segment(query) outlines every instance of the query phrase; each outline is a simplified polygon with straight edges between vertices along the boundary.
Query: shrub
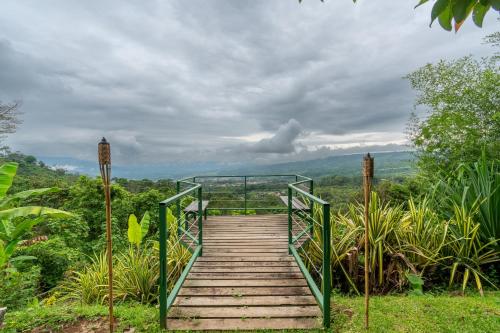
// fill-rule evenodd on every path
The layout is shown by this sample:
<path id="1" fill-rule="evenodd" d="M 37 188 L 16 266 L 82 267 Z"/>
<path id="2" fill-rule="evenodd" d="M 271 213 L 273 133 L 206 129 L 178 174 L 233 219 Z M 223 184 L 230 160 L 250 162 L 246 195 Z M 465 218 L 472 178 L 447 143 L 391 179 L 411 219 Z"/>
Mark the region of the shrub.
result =
<path id="1" fill-rule="evenodd" d="M 38 266 L 34 266 L 25 272 L 14 271 L 10 272 L 6 271 L 0 271 L 0 307 L 6 306 L 11 309 L 18 309 L 27 305 L 36 295 L 37 284 L 40 278 L 40 269 Z"/>
<path id="2" fill-rule="evenodd" d="M 47 291 L 56 286 L 59 281 L 61 281 L 66 271 L 79 260 L 80 256 L 79 252 L 66 246 L 65 242 L 60 238 L 56 237 L 48 240 L 48 241 L 39 242 L 27 247 L 20 247 L 16 253 L 17 255 L 32 256 L 36 258 L 35 260 L 25 262 L 19 265 L 19 269 L 23 270 L 34 265 L 40 266 L 41 271 L 38 287 L 40 292 Z"/>

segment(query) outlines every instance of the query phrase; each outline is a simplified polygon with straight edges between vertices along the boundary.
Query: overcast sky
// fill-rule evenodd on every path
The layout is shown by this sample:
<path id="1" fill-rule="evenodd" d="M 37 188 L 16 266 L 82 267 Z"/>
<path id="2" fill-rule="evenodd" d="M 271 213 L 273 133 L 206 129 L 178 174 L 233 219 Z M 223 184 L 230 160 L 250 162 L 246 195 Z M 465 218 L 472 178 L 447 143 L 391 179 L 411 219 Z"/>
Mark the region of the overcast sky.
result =
<path id="1" fill-rule="evenodd" d="M 121 164 L 140 164 L 179 161 L 246 161 L 268 162 L 310 158 L 333 149 L 392 144 L 388 148 L 405 143 L 405 125 L 412 110 L 414 94 L 402 76 L 429 62 L 472 54 L 479 56 L 491 53 L 490 47 L 482 44 L 482 37 L 498 29 L 497 13 L 489 12 L 483 29 L 476 28 L 469 19 L 458 34 L 443 31 L 438 25 L 429 29 L 430 3 L 414 10 L 415 0 L 361 0 L 355 5 L 349 0 L 305 0 L 300 6 L 296 0 L 237 1 L 233 0 L 130 1 L 52 1 L 2 0 L 0 15 L 0 101 L 22 100 L 23 125 L 5 141 L 14 149 L 38 156 L 58 156 L 95 161 L 97 143 L 103 135 L 111 142 L 114 162 Z"/>

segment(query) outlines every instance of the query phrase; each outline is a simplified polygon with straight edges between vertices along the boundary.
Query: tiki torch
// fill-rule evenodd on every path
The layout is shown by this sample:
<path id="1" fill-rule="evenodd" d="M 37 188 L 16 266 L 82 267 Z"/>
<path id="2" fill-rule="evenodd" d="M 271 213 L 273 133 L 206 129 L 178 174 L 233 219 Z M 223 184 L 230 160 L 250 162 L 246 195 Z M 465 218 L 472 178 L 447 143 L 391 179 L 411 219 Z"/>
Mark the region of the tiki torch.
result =
<path id="1" fill-rule="evenodd" d="M 363 174 L 364 196 L 364 201 L 365 203 L 364 208 L 365 240 L 364 244 L 365 250 L 364 258 L 365 282 L 365 316 L 364 321 L 365 329 L 368 329 L 369 323 L 369 209 L 370 199 L 371 185 L 372 179 L 374 175 L 374 159 L 369 153 L 364 157 L 363 164 Z"/>
<path id="2" fill-rule="evenodd" d="M 111 155 L 109 142 L 103 137 L 98 146 L 98 153 L 99 165 L 105 194 L 106 216 L 106 226 L 107 248 L 108 274 L 108 280 L 109 324 L 109 328 L 110 332 L 113 332 L 113 287 L 112 254 L 111 216 L 110 190 L 111 168 Z"/>

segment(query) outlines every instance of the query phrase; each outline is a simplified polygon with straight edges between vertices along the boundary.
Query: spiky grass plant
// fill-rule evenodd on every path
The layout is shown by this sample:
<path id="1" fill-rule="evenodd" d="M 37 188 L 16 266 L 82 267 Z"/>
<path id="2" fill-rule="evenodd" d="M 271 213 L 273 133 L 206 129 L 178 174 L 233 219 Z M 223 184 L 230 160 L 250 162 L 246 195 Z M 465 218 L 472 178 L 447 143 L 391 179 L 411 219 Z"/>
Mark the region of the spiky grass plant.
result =
<path id="1" fill-rule="evenodd" d="M 450 273 L 449 286 L 451 287 L 458 275 L 462 272 L 462 291 L 465 291 L 470 275 L 474 277 L 476 286 L 481 295 L 483 295 L 482 281 L 486 281 L 495 288 L 497 287 L 481 272 L 481 266 L 493 263 L 500 261 L 499 253 L 491 246 L 496 240 L 488 242 L 483 242 L 479 236 L 480 224 L 475 222 L 472 213 L 468 211 L 467 207 L 454 204 L 454 215 L 450 222 L 450 231 L 449 233 L 450 241 L 445 250 L 452 260 L 450 267 Z"/>
<path id="2" fill-rule="evenodd" d="M 100 304 L 104 304 L 108 298 L 108 268 L 107 264 L 106 253 L 103 252 L 90 258 L 90 264 L 85 267 L 82 271 L 76 271 L 72 272 L 68 279 L 62 283 L 58 290 L 61 291 L 63 300 L 67 299 L 79 301 L 85 304 L 90 304 L 95 303 Z"/>

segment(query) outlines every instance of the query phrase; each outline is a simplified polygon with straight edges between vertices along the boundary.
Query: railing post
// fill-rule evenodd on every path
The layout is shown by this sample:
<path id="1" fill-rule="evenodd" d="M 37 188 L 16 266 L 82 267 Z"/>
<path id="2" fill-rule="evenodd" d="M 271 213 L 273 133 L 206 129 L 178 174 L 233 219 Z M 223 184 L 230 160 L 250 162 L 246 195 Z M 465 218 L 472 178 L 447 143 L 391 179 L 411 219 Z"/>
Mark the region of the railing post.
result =
<path id="1" fill-rule="evenodd" d="M 203 239 L 203 220 L 202 199 L 202 189 L 201 185 L 198 189 L 197 198 L 198 196 L 198 245 L 202 247 Z M 203 252 L 203 246 L 200 252 L 200 256 L 202 256 Z"/>
<path id="2" fill-rule="evenodd" d="M 176 205 L 176 209 L 177 227 L 178 230 L 177 230 L 179 237 L 181 234 L 181 232 L 179 228 L 182 227 L 178 224 L 180 224 L 181 218 L 181 204 L 180 200 L 177 200 Z M 176 194 L 179 194 L 180 192 L 180 181 L 176 181 Z M 187 219 L 185 222 L 184 229 L 187 230 Z"/>
<path id="3" fill-rule="evenodd" d="M 247 176 L 244 176 L 244 210 L 246 216 L 247 214 Z"/>
<path id="4" fill-rule="evenodd" d="M 160 224 L 159 228 L 160 238 L 160 251 L 159 255 L 160 259 L 160 295 L 159 299 L 160 313 L 160 328 L 165 329 L 167 325 L 166 321 L 167 319 L 167 255 L 167 247 L 168 237 L 166 213 L 167 206 L 161 203 L 160 202 L 159 210 L 159 214 Z"/>
<path id="5" fill-rule="evenodd" d="M 292 243 L 292 188 L 290 187 L 288 187 L 288 246 L 289 244 L 288 249 L 289 254 L 291 254 L 291 251 L 290 246 Z"/>
<path id="6" fill-rule="evenodd" d="M 330 264 L 331 260 L 330 225 L 330 204 L 324 204 L 323 207 L 323 325 L 326 329 L 330 327 L 330 308 L 331 286 L 331 273 Z"/>

